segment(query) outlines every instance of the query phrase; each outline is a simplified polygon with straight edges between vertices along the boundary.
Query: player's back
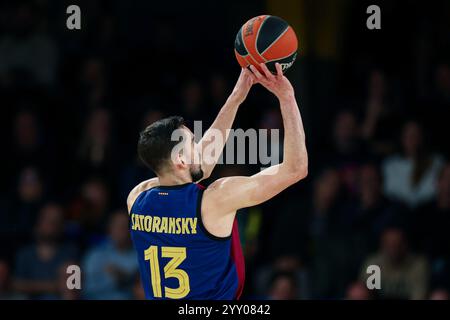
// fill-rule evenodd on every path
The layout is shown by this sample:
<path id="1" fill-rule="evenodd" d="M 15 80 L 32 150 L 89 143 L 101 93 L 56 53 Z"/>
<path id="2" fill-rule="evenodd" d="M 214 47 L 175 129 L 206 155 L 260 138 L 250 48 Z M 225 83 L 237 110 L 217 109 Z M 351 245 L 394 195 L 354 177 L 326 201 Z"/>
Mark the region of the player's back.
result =
<path id="1" fill-rule="evenodd" d="M 241 294 L 243 282 L 243 259 L 239 241 L 236 221 L 233 228 L 232 236 L 225 238 L 217 238 L 207 232 L 202 223 L 201 216 L 201 201 L 203 194 L 203 187 L 194 183 L 188 183 L 182 185 L 166 187 L 154 187 L 139 194 L 131 207 L 130 212 L 131 235 L 138 257 L 142 283 L 147 299 L 235 299 Z"/>

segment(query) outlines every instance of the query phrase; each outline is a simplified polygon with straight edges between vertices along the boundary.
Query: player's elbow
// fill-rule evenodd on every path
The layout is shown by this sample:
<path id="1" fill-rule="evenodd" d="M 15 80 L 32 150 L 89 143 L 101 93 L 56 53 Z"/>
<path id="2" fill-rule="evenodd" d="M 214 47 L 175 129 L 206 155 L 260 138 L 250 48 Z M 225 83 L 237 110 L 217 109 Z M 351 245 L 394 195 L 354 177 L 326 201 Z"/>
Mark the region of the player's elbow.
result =
<path id="1" fill-rule="evenodd" d="M 295 182 L 299 181 L 305 178 L 308 174 L 308 161 L 307 157 L 303 157 L 292 163 L 291 168 Z"/>
<path id="2" fill-rule="evenodd" d="M 285 170 L 288 181 L 289 179 L 289 184 L 294 184 L 303 179 L 308 175 L 308 168 L 307 164 L 299 163 L 298 164 L 287 166 L 286 167 L 286 172 Z"/>
<path id="3" fill-rule="evenodd" d="M 297 182 L 307 177 L 308 173 L 308 166 L 307 164 L 303 164 L 295 167 L 295 168 L 293 171 L 293 179 Z"/>

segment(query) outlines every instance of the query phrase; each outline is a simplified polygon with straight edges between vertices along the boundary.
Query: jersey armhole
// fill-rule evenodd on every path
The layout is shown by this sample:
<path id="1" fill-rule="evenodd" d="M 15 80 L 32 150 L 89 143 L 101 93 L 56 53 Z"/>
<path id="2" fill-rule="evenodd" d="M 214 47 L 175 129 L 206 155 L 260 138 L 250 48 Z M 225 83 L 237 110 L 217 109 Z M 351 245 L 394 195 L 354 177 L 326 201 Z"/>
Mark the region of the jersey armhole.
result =
<path id="1" fill-rule="evenodd" d="M 139 197 L 141 195 L 145 192 L 155 188 L 155 186 L 150 187 L 142 190 L 139 189 L 139 185 L 138 185 L 131 191 L 127 198 L 127 206 L 129 216 L 136 201 Z"/>
<path id="2" fill-rule="evenodd" d="M 207 230 L 203 223 L 201 209 L 203 197 L 204 189 L 199 189 L 198 193 L 197 202 L 196 214 L 199 226 L 205 234 L 208 237 L 213 240 L 218 241 L 227 241 L 231 239 L 232 237 L 232 231 L 229 236 L 223 237 L 219 237 L 212 234 Z"/>

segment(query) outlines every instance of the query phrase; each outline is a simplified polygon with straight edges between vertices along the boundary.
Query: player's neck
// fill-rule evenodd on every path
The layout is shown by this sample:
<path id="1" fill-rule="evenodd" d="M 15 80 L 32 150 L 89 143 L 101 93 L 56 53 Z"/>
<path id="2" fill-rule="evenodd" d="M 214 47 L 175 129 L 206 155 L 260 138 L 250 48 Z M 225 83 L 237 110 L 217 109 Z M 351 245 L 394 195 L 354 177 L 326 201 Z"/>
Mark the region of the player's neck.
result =
<path id="1" fill-rule="evenodd" d="M 181 176 L 173 175 L 165 175 L 163 176 L 159 176 L 159 182 L 161 186 L 168 186 L 179 185 L 193 182 L 191 177 L 189 176 L 179 175 Z"/>

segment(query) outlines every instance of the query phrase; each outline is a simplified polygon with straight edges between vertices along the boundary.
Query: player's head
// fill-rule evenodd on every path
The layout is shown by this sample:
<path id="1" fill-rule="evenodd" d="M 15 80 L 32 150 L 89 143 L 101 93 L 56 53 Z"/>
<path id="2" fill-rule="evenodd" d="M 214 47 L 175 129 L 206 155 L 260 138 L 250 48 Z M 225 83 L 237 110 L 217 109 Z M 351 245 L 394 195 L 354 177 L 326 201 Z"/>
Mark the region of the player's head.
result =
<path id="1" fill-rule="evenodd" d="M 196 145 L 192 131 L 184 125 L 184 118 L 175 116 L 159 120 L 146 127 L 140 134 L 138 145 L 138 153 L 141 160 L 159 176 L 166 175 L 189 175 L 192 181 L 199 181 L 203 176 L 203 172 L 200 163 L 200 153 Z"/>

